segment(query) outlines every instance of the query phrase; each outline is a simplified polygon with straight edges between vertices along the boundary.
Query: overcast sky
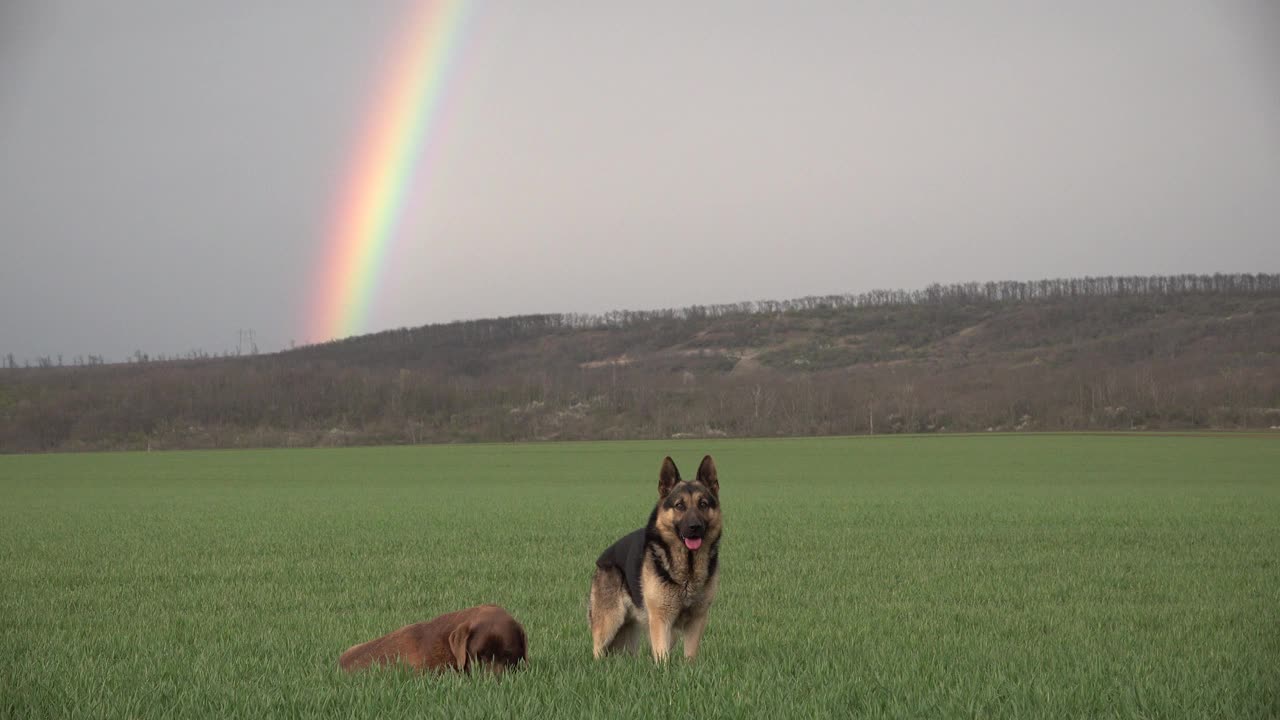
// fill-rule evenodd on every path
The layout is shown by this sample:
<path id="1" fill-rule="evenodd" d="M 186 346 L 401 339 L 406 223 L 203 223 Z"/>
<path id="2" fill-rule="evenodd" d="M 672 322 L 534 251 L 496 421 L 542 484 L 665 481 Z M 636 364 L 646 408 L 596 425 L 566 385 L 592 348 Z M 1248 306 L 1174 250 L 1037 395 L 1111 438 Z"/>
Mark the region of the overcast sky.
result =
<path id="1" fill-rule="evenodd" d="M 471 7 L 425 168 L 395 246 L 367 330 L 520 313 L 652 308 L 966 281 L 1110 274 L 1280 271 L 1280 14 L 1274 1 L 1024 2 L 584 2 L 489 0 Z M 263 351 L 304 341 L 313 280 L 356 140 L 407 5 L 401 2 L 0 0 L 0 351 L 17 355 L 166 353 L 234 348 L 239 328 L 253 328 Z"/>

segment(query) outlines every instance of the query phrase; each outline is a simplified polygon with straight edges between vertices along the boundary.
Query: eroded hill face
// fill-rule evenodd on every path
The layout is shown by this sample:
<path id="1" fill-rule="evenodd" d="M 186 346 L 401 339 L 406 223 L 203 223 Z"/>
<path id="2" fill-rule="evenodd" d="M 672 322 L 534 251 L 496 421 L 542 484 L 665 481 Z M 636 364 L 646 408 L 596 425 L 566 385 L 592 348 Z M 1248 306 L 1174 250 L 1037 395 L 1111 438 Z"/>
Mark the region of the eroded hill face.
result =
<path id="1" fill-rule="evenodd" d="M 1260 428 L 1280 427 L 1280 290 L 1223 291 L 991 300 L 967 296 L 865 306 L 722 307 L 715 312 L 670 311 L 586 320 L 562 316 L 532 316 L 391 331 L 267 357 L 0 372 L 0 447 L 7 451 L 133 447 L 206 447 L 450 441 L 942 432 L 994 430 Z"/>

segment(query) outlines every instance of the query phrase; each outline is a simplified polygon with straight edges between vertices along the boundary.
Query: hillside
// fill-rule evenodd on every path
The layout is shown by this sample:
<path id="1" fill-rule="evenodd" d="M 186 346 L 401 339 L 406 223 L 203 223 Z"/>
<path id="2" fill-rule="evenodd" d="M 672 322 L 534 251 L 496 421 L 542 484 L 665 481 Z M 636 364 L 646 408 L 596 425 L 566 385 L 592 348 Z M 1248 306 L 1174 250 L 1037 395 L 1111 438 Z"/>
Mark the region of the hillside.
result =
<path id="1" fill-rule="evenodd" d="M 426 326 L 379 333 L 270 355 L 110 365 L 0 370 L 0 450 L 7 452 L 133 448 L 222 447 L 701 436 L 751 436 L 1024 430 L 1269 428 L 1280 425 L 1280 274 L 1081 279 L 939 286 L 919 290 L 589 316 L 541 315 Z"/>

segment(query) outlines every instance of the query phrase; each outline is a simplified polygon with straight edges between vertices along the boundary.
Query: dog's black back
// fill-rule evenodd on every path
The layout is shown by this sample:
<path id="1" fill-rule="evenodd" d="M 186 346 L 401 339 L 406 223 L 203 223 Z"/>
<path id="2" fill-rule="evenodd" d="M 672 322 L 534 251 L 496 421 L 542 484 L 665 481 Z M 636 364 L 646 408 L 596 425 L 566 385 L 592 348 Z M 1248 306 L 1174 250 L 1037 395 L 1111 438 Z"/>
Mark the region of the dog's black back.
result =
<path id="1" fill-rule="evenodd" d="M 640 528 L 626 535 L 607 548 L 596 561 L 597 567 L 604 569 L 617 568 L 622 574 L 629 594 L 634 605 L 639 608 L 644 606 L 640 582 L 642 565 L 646 550 L 646 528 Z"/>

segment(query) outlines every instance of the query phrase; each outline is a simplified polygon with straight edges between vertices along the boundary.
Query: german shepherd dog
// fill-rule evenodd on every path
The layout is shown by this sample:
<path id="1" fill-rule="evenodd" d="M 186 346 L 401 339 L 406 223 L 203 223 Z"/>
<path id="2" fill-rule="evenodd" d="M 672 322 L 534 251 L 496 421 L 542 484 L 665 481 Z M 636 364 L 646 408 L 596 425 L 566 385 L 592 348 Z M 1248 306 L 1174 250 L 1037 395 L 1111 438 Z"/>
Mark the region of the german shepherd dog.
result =
<path id="1" fill-rule="evenodd" d="M 646 526 L 621 538 L 600 555 L 592 580 L 589 598 L 589 618 L 595 659 L 617 650 L 637 651 L 642 626 L 647 625 L 653 659 L 662 663 L 670 652 L 676 630 L 683 634 L 685 657 L 695 658 L 718 587 L 718 552 L 722 529 L 717 470 L 710 454 L 703 459 L 693 482 L 683 482 L 673 460 L 666 456 L 659 472 L 658 499 Z"/>

